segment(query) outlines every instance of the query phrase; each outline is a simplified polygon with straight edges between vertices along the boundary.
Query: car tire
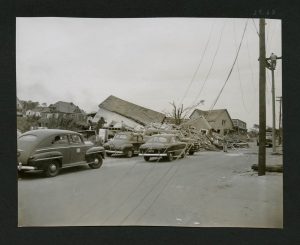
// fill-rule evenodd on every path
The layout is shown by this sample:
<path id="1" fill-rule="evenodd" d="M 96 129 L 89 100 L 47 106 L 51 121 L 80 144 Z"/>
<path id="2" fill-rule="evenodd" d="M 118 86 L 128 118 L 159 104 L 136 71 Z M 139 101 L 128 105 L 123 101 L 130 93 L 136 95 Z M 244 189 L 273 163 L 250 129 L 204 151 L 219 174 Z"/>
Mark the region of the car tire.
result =
<path id="1" fill-rule="evenodd" d="M 133 157 L 134 153 L 133 154 L 133 150 L 128 150 L 126 154 L 127 157 L 129 158 Z"/>
<path id="2" fill-rule="evenodd" d="M 54 160 L 54 161 L 49 162 L 46 166 L 45 170 L 44 171 L 45 176 L 48 177 L 54 177 L 58 175 L 60 168 L 59 162 Z"/>
<path id="3" fill-rule="evenodd" d="M 150 160 L 150 156 L 144 156 L 144 160 L 148 162 Z"/>
<path id="4" fill-rule="evenodd" d="M 172 160 L 173 162 L 174 157 L 174 153 L 172 152 L 171 152 L 167 154 L 167 160 L 171 162 Z"/>
<path id="5" fill-rule="evenodd" d="M 93 159 L 93 163 L 91 163 L 90 162 L 89 167 L 93 169 L 97 169 L 101 167 L 103 162 L 102 157 L 99 155 L 97 155 L 92 158 Z"/>
<path id="6" fill-rule="evenodd" d="M 106 151 L 106 156 L 110 157 L 112 154 L 113 153 L 107 153 Z"/>

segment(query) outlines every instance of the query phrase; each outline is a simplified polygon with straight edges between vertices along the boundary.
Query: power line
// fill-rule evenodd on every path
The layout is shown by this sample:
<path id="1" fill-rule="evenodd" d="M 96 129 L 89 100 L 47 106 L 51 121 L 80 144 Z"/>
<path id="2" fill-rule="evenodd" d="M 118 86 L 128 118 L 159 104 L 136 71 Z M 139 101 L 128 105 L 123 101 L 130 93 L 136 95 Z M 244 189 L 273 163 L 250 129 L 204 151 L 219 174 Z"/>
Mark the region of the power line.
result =
<path id="1" fill-rule="evenodd" d="M 121 220 L 120 224 L 123 224 L 127 219 L 141 204 L 154 189 L 165 177 L 171 170 L 176 165 L 172 164 L 171 164 L 167 171 L 165 172 L 159 180 L 159 181 L 156 182 L 150 189 L 142 198 L 134 208 Z"/>
<path id="2" fill-rule="evenodd" d="M 252 21 L 256 31 L 257 35 L 260 36 L 257 28 L 253 18 L 252 17 Z"/>
<path id="3" fill-rule="evenodd" d="M 237 64 L 238 78 L 241 92 L 242 100 L 245 111 L 248 113 L 247 107 L 246 107 L 245 103 L 243 90 L 242 85 L 240 73 L 239 64 L 238 58 L 237 60 Z M 235 22 L 233 22 L 234 36 L 235 46 L 237 45 L 236 40 L 236 35 Z"/>
<path id="4" fill-rule="evenodd" d="M 242 37 L 237 51 L 236 56 L 233 63 L 228 75 L 216 99 L 212 105 L 207 115 L 209 115 L 210 111 L 213 109 L 217 102 L 225 87 L 230 77 L 233 70 L 235 64 L 237 60 L 239 53 L 242 43 L 244 37 L 248 22 L 248 18 L 247 21 L 246 21 Z"/>
<path id="5" fill-rule="evenodd" d="M 221 42 L 223 34 L 223 32 L 225 25 L 225 20 L 224 22 L 221 30 L 221 34 L 220 34 L 218 42 L 217 47 L 214 54 L 211 65 L 203 83 L 199 92 L 196 96 L 194 101 L 193 102 L 190 107 L 191 107 L 189 111 L 193 109 L 193 104 L 194 106 L 197 100 L 199 96 L 200 97 L 201 94 L 206 83 L 206 81 L 207 81 L 211 71 L 214 64 L 215 59 L 220 47 Z"/>
<path id="6" fill-rule="evenodd" d="M 255 93 L 256 92 L 258 91 L 255 89 L 254 82 L 254 73 L 251 60 L 252 60 L 251 57 L 249 49 L 248 40 L 248 36 L 246 31 L 246 45 L 247 49 L 248 57 L 249 66 L 251 71 L 251 83 Z"/>
<path id="7" fill-rule="evenodd" d="M 186 90 L 180 103 L 181 105 L 183 102 L 183 101 L 185 98 L 191 86 L 195 79 L 201 65 L 207 49 L 208 45 L 210 41 L 211 36 L 214 25 L 215 22 L 213 22 L 211 26 L 211 27 L 208 39 L 206 43 L 203 51 L 201 57 L 200 61 L 196 69 L 188 86 Z"/>

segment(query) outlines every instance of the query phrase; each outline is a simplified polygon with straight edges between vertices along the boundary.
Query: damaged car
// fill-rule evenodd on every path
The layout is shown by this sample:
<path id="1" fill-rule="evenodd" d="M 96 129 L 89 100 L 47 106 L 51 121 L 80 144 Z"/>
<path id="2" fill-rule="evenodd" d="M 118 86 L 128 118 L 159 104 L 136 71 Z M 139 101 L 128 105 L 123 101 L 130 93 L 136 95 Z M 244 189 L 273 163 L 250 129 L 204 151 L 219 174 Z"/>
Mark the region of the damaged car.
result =
<path id="1" fill-rule="evenodd" d="M 22 134 L 18 139 L 18 149 L 17 153 L 18 159 L 18 167 L 19 173 L 31 170 L 42 170 L 47 177 L 54 177 L 59 173 L 60 169 L 81 165 L 88 165 L 90 168 L 95 169 L 100 168 L 102 164 L 103 158 L 105 158 L 105 152 L 103 147 L 98 146 L 94 146 L 94 144 L 85 142 L 81 134 L 69 130 L 51 129 L 42 129 L 38 130 L 33 130 Z"/>

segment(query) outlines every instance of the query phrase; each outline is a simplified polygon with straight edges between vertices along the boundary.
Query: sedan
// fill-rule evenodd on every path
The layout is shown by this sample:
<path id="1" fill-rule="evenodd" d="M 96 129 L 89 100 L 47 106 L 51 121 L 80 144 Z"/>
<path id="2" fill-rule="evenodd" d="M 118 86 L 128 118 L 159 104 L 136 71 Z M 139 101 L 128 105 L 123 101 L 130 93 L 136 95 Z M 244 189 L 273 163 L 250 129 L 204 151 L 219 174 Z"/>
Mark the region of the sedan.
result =
<path id="1" fill-rule="evenodd" d="M 157 134 L 159 135 L 154 135 L 150 137 L 148 141 L 140 147 L 140 156 L 143 156 L 145 161 L 149 161 L 151 157 L 155 157 L 167 159 L 168 161 L 172 161 L 175 157 L 179 157 L 183 158 L 185 156 L 187 148 L 187 143 L 183 142 L 181 142 L 177 136 L 173 134 Z"/>
<path id="2" fill-rule="evenodd" d="M 36 130 L 29 131 L 21 135 L 18 139 L 18 168 L 19 172 L 22 172 L 30 170 L 42 170 L 47 177 L 52 177 L 56 176 L 61 168 L 71 167 L 81 165 L 87 165 L 93 169 L 100 168 L 102 164 L 102 159 L 105 158 L 105 152 L 103 147 L 92 145 L 94 144 L 84 142 L 82 135 L 73 131 L 54 129 L 42 129 Z"/>

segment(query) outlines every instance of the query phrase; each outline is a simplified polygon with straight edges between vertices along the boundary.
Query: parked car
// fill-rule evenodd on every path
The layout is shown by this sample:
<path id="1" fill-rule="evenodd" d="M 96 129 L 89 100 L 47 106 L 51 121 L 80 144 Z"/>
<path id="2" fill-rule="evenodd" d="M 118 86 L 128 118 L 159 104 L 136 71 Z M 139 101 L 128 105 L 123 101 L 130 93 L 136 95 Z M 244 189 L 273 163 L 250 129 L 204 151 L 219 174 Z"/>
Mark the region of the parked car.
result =
<path id="1" fill-rule="evenodd" d="M 103 147 L 95 146 L 91 143 L 84 142 L 82 135 L 76 132 L 66 130 L 52 129 L 41 129 L 39 130 L 33 130 L 22 134 L 18 139 L 18 171 L 23 172 L 29 170 L 42 170 L 47 177 L 52 177 L 56 176 L 61 168 L 64 168 L 87 164 L 93 169 L 101 167 L 103 158 L 105 158 L 105 152 Z"/>
<path id="2" fill-rule="evenodd" d="M 200 150 L 200 145 L 198 141 L 194 139 L 185 137 L 186 138 L 180 138 L 180 141 L 187 143 L 186 153 L 190 155 L 192 155 L 196 152 Z"/>
<path id="3" fill-rule="evenodd" d="M 135 155 L 139 154 L 139 147 L 143 144 L 145 143 L 144 137 L 142 134 L 130 132 L 120 132 L 115 135 L 113 139 L 104 144 L 104 147 L 107 155 L 109 156 L 114 154 L 115 155 L 124 155 L 130 158 Z"/>
<path id="4" fill-rule="evenodd" d="M 187 147 L 187 143 L 183 142 L 180 141 L 179 137 L 173 134 L 157 134 L 159 135 L 155 135 L 151 136 L 145 144 L 141 145 L 140 150 L 140 156 L 143 156 L 145 161 L 149 161 L 151 157 L 157 157 L 167 159 L 168 161 L 172 161 L 175 157 L 181 157 L 183 158 L 185 156 Z"/>
<path id="5" fill-rule="evenodd" d="M 272 132 L 266 131 L 266 135 L 265 144 L 266 146 L 271 147 L 273 146 L 272 137 Z M 257 139 L 257 146 L 259 146 L 259 136 Z"/>

